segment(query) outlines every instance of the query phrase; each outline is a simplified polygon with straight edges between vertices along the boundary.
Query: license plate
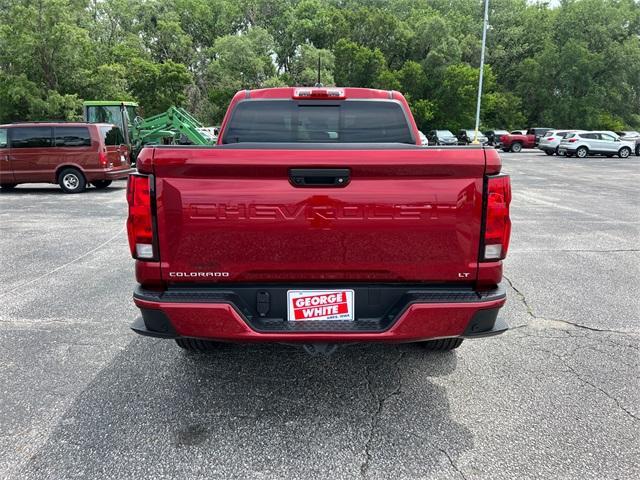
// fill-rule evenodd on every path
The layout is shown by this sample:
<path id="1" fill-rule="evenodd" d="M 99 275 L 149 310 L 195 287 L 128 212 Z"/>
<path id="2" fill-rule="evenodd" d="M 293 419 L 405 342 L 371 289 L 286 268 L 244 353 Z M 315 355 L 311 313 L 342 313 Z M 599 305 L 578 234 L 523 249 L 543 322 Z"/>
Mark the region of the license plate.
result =
<path id="1" fill-rule="evenodd" d="M 123 164 L 126 163 L 126 157 L 124 155 L 120 155 L 121 164 L 122 162 Z"/>
<path id="2" fill-rule="evenodd" d="M 354 290 L 290 290 L 287 292 L 288 310 L 288 321 L 313 321 L 336 320 L 354 320 Z"/>

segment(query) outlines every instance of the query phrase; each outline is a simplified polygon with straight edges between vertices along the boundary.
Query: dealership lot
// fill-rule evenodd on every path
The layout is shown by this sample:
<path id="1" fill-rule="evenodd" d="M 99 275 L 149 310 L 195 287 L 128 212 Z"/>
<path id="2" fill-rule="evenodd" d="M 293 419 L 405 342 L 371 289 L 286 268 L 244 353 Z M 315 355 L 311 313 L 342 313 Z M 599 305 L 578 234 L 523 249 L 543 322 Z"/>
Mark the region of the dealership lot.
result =
<path id="1" fill-rule="evenodd" d="M 288 346 L 225 346 L 211 355 L 186 354 L 169 341 L 137 337 L 127 327 L 137 313 L 130 299 L 135 283 L 124 229 L 125 203 L 123 181 L 104 191 L 89 190 L 81 195 L 64 195 L 56 186 L 24 185 L 0 196 L 0 478 L 283 478 L 492 478 L 638 478 L 640 474 L 640 367 L 639 211 L 640 157 L 569 159 L 532 151 L 502 154 L 506 172 L 511 174 L 514 194 L 512 206 L 513 234 L 505 272 L 510 286 L 508 303 L 502 312 L 513 330 L 496 338 L 465 342 L 455 353 L 430 354 L 413 345 L 369 345 L 345 347 L 329 358 L 312 357 Z"/>

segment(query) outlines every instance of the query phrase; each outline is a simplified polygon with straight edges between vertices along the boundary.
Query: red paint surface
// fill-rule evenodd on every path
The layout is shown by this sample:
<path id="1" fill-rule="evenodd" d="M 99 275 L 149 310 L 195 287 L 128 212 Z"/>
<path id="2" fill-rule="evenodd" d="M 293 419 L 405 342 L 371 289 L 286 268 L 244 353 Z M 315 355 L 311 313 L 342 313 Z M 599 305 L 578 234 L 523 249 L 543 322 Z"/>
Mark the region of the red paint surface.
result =
<path id="1" fill-rule="evenodd" d="M 359 333 L 347 332 L 325 333 L 262 333 L 252 330 L 249 326 L 230 304 L 220 303 L 216 304 L 198 303 L 164 303 L 144 301 L 135 298 L 136 305 L 141 308 L 148 308 L 161 310 L 167 315 L 179 335 L 218 340 L 245 342 L 328 342 L 332 343 L 347 342 L 402 342 L 417 341 L 435 338 L 459 336 L 464 332 L 470 320 L 477 311 L 483 309 L 500 308 L 504 303 L 505 299 L 489 302 L 467 303 L 451 303 L 414 304 L 402 315 L 389 330 L 379 333 Z"/>
<path id="2" fill-rule="evenodd" d="M 170 272 L 229 272 L 228 276 L 213 280 L 218 282 L 334 280 L 467 282 L 476 276 L 481 223 L 483 177 L 485 168 L 484 151 L 480 149 L 443 151 L 436 149 L 384 150 L 245 150 L 179 148 L 155 150 L 153 164 L 156 181 L 157 212 L 160 256 L 163 279 L 168 281 Z M 296 188 L 289 183 L 288 170 L 294 167 L 351 168 L 351 182 L 344 188 Z M 182 281 L 211 282 L 211 278 L 187 279 Z"/>
<path id="3" fill-rule="evenodd" d="M 525 135 L 519 134 L 508 134 L 500 137 L 500 141 L 502 142 L 502 149 L 508 149 L 515 143 L 520 143 L 523 148 L 534 148 L 535 144 L 535 134 L 529 134 Z"/>

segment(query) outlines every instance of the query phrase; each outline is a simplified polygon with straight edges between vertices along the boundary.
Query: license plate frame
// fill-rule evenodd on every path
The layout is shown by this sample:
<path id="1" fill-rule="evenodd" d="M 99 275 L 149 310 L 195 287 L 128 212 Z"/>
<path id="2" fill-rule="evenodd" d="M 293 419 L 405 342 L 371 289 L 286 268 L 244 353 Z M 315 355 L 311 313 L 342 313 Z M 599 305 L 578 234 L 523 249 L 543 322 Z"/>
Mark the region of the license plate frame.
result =
<path id="1" fill-rule="evenodd" d="M 355 321 L 355 292 L 351 289 L 297 289 L 287 291 L 287 320 L 291 322 L 308 321 L 312 322 L 325 321 Z"/>

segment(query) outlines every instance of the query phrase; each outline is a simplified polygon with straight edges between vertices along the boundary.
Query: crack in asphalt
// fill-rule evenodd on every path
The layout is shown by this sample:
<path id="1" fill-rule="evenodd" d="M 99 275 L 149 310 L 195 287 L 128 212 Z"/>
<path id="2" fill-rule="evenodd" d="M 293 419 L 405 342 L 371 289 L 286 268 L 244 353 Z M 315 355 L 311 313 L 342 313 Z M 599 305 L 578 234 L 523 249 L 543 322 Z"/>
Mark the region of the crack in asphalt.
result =
<path id="1" fill-rule="evenodd" d="M 507 281 L 509 285 L 526 309 L 528 315 L 535 320 L 541 320 L 553 323 L 555 322 L 565 324 L 580 329 L 596 332 L 614 333 L 617 334 L 635 337 L 634 333 L 619 330 L 596 328 L 562 319 L 546 317 L 541 316 L 536 314 L 531 306 L 528 302 L 525 295 L 515 286 L 510 278 L 503 274 L 503 278 Z M 529 327 L 529 323 L 524 325 L 521 325 L 511 328 L 512 330 Z"/>
<path id="2" fill-rule="evenodd" d="M 447 458 L 450 464 L 455 471 L 461 476 L 463 480 L 467 480 L 466 476 L 464 474 L 455 463 L 447 451 L 439 448 L 438 450 L 444 454 Z"/>
<path id="3" fill-rule="evenodd" d="M 580 381 L 605 395 L 606 397 L 615 402 L 618 408 L 630 417 L 636 421 L 640 421 L 640 418 L 623 406 L 618 399 L 602 388 L 584 377 L 568 363 L 565 357 L 555 352 L 544 349 L 539 349 L 553 356 L 559 360 L 567 369 L 571 373 Z"/>
<path id="4" fill-rule="evenodd" d="M 400 354 L 393 364 L 398 378 L 398 382 L 395 388 L 388 394 L 381 398 L 373 391 L 369 369 L 365 364 L 365 376 L 367 389 L 373 400 L 377 402 L 377 406 L 372 416 L 368 435 L 364 446 L 363 453 L 365 458 L 360 467 L 360 474 L 361 478 L 366 478 L 372 456 L 370 451 L 371 443 L 373 439 L 373 435 L 379 424 L 382 410 L 386 401 L 393 396 L 399 394 L 402 384 L 402 369 L 397 366 L 405 356 L 405 352 L 400 352 Z"/>
<path id="5" fill-rule="evenodd" d="M 578 329 L 601 333 L 611 333 L 629 336 L 636 338 L 636 336 L 632 333 L 609 329 L 601 329 L 587 326 L 561 319 L 552 319 L 536 315 L 533 309 L 522 292 L 515 287 L 511 279 L 503 275 L 506 280 L 514 291 L 521 302 L 525 307 L 529 316 L 534 319 L 549 322 L 555 322 L 569 325 Z M 571 373 L 579 380 L 585 384 L 600 392 L 615 403 L 620 410 L 637 422 L 640 418 L 623 406 L 619 400 L 601 387 L 589 380 L 583 377 L 577 370 L 572 367 L 564 357 L 551 350 L 539 349 L 557 358 L 567 369 Z M 513 329 L 530 327 L 529 323 Z M 623 345 L 637 350 L 639 348 L 633 345 Z M 568 337 L 574 337 L 567 331 Z M 623 346 L 614 342 L 609 342 L 619 346 Z M 539 334 L 533 336 L 540 338 Z M 606 339 L 597 339 L 601 341 Z"/>

